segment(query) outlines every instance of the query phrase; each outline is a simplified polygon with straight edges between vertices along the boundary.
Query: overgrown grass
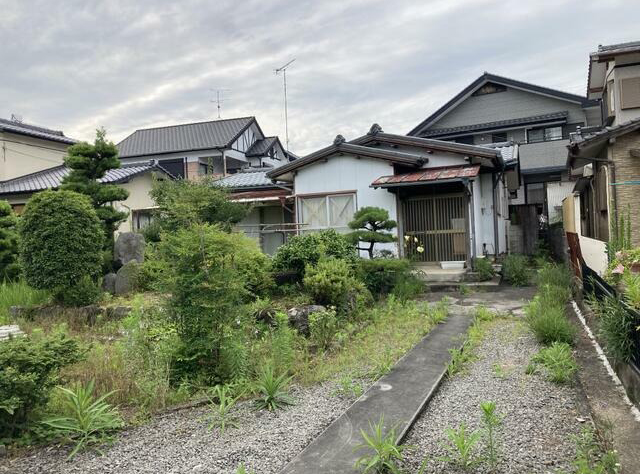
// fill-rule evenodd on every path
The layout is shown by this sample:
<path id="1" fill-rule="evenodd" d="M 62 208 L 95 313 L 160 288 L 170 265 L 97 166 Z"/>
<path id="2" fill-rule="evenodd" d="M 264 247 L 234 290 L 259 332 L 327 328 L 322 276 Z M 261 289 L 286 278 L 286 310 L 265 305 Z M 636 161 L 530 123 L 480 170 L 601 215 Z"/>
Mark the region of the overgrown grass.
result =
<path id="1" fill-rule="evenodd" d="M 483 339 L 487 329 L 488 325 L 492 323 L 496 318 L 500 316 L 499 314 L 490 310 L 483 306 L 477 306 L 474 315 L 474 320 L 467 333 L 464 343 L 458 348 L 450 349 L 451 360 L 447 368 L 447 376 L 452 377 L 465 371 L 469 363 L 477 360 L 477 349 Z"/>
<path id="2" fill-rule="evenodd" d="M 530 373 L 534 371 L 535 365 L 539 364 L 544 367 L 546 374 L 550 381 L 560 384 L 567 384 L 571 383 L 578 368 L 577 364 L 572 353 L 571 346 L 565 343 L 554 342 L 551 346 L 541 349 L 532 359 L 532 365 L 527 367 L 527 372 Z"/>
<path id="3" fill-rule="evenodd" d="M 50 295 L 47 291 L 35 289 L 21 281 L 5 283 L 0 284 L 0 325 L 12 322 L 10 311 L 11 306 L 31 307 L 45 304 L 50 301 Z"/>
<path id="4" fill-rule="evenodd" d="M 530 282 L 531 276 L 530 263 L 528 258 L 523 255 L 511 254 L 506 256 L 502 264 L 502 274 L 505 281 L 514 286 L 527 286 Z"/>

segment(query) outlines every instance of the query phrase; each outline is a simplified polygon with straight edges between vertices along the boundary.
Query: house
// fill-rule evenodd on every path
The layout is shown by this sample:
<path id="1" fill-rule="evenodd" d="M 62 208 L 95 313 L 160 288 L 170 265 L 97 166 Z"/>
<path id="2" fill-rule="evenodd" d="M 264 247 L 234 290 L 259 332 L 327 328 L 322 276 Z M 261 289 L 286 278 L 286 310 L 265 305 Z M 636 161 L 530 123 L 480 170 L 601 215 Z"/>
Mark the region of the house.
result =
<path id="1" fill-rule="evenodd" d="M 180 178 L 197 179 L 203 176 L 224 177 L 246 167 L 273 167 L 289 161 L 293 156 L 283 148 L 277 136 L 268 137 L 264 135 L 255 117 L 242 117 L 137 130 L 117 144 L 120 159 L 124 163 L 144 163 L 150 160 L 157 160 L 159 164 L 173 175 Z"/>
<path id="2" fill-rule="evenodd" d="M 500 147 L 486 147 L 425 138 L 384 133 L 375 123 L 366 135 L 347 142 L 340 134 L 331 145 L 299 159 L 268 171 L 266 177 L 291 186 L 296 220 L 302 233 L 332 228 L 344 233 L 349 231 L 348 224 L 356 210 L 364 206 L 377 206 L 387 210 L 391 218 L 398 222 L 397 242 L 380 247 L 427 264 L 438 264 L 444 262 L 461 262 L 469 264 L 473 257 L 506 252 L 507 183 L 514 180 L 507 176 L 517 172 L 517 145 L 506 144 Z M 403 236 L 411 236 L 407 244 Z"/>
<path id="3" fill-rule="evenodd" d="M 153 179 L 175 179 L 171 174 L 155 162 L 124 165 L 120 168 L 108 170 L 103 178 L 99 180 L 101 183 L 118 184 L 130 193 L 126 200 L 114 203 L 115 208 L 128 213 L 127 220 L 120 225 L 116 232 L 136 231 L 147 225 L 151 218 L 151 210 L 155 205 L 149 194 L 153 184 Z M 48 189 L 58 189 L 63 179 L 71 171 L 64 164 L 52 167 L 0 182 L 0 199 L 7 200 L 19 214 L 26 203 L 33 194 Z"/>
<path id="4" fill-rule="evenodd" d="M 569 135 L 581 127 L 601 124 L 599 103 L 594 99 L 520 81 L 486 72 L 410 131 L 409 136 L 451 141 L 464 144 L 481 145 L 508 142 L 518 144 L 518 148 L 521 182 L 517 190 L 511 194 L 509 201 L 509 218 L 510 222 L 509 251 L 519 253 L 531 253 L 538 240 L 540 223 L 549 223 L 561 219 L 562 200 L 572 192 L 574 184 L 566 166 L 566 148 L 569 143 Z"/>
<path id="5" fill-rule="evenodd" d="M 565 226 L 574 255 L 579 250 L 588 266 L 601 274 L 607 267 L 606 243 L 616 241 L 615 228 L 623 221 L 630 226 L 631 245 L 640 247 L 640 41 L 606 46 L 599 46 L 597 51 L 590 54 L 588 77 L 588 97 L 599 104 L 603 127 L 582 128 L 572 133 L 567 162 L 571 175 L 577 179 L 573 190 L 575 194 L 565 201 L 565 212 L 569 221 Z"/>

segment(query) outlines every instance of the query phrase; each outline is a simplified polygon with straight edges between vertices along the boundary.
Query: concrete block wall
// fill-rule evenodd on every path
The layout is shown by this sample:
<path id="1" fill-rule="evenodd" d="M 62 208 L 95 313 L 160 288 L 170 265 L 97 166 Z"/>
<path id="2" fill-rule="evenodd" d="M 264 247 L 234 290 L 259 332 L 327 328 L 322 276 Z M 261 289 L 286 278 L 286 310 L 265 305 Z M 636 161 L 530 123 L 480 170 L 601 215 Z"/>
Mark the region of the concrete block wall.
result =
<path id="1" fill-rule="evenodd" d="M 614 162 L 615 170 L 615 181 L 619 183 L 640 181 L 640 158 L 632 157 L 630 153 L 630 149 L 640 149 L 640 132 L 636 131 L 616 138 L 616 142 L 611 145 L 611 157 Z M 640 246 L 640 184 L 620 184 L 615 186 L 615 192 L 618 214 L 623 213 L 626 222 L 627 215 L 630 215 L 631 221 L 631 237 L 633 246 Z"/>

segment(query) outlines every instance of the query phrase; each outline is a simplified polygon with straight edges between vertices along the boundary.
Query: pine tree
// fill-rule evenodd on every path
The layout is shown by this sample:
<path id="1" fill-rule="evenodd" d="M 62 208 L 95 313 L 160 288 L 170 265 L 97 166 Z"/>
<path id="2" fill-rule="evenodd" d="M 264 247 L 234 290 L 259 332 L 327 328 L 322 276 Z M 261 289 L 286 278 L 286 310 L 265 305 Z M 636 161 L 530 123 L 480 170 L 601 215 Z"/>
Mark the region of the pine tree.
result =
<path id="1" fill-rule="evenodd" d="M 389 219 L 388 211 L 382 208 L 369 206 L 361 208 L 355 213 L 352 221 L 347 225 L 355 231 L 347 235 L 356 245 L 360 242 L 369 243 L 369 246 L 364 248 L 358 247 L 359 250 L 365 250 L 369 253 L 369 258 L 373 258 L 374 245 L 377 243 L 389 243 L 395 241 L 395 237 L 389 231 L 398 226 L 394 220 Z"/>
<path id="2" fill-rule="evenodd" d="M 120 162 L 116 146 L 105 138 L 106 134 L 105 129 L 98 129 L 96 133 L 96 138 L 94 144 L 84 142 L 78 143 L 70 147 L 64 161 L 71 171 L 63 180 L 61 189 L 73 191 L 89 196 L 105 231 L 105 249 L 112 250 L 113 244 L 113 235 L 118 225 L 127 218 L 127 212 L 118 211 L 110 203 L 127 199 L 129 192 L 119 186 L 112 184 L 101 184 L 98 180 L 104 177 L 108 170 L 120 168 Z"/>
<path id="3" fill-rule="evenodd" d="M 18 219 L 7 201 L 0 201 L 0 277 L 3 281 L 16 279 L 19 276 L 20 268 L 18 261 L 18 240 L 19 238 L 17 228 Z"/>

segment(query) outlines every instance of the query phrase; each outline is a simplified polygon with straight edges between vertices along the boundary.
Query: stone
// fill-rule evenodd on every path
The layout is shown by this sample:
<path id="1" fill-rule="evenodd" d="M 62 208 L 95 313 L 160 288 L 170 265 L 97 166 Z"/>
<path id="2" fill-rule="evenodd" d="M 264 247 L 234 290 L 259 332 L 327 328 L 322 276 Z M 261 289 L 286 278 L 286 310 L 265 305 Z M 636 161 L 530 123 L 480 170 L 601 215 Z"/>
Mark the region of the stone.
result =
<path id="1" fill-rule="evenodd" d="M 93 326 L 97 321 L 99 316 L 103 315 L 106 311 L 98 305 L 90 305 L 77 308 L 70 308 L 69 312 L 76 314 L 79 319 L 84 319 L 88 325 Z"/>
<path id="2" fill-rule="evenodd" d="M 107 319 L 118 320 L 128 316 L 132 309 L 130 306 L 116 306 L 112 307 L 106 307 L 106 315 Z"/>
<path id="3" fill-rule="evenodd" d="M 319 305 L 306 305 L 304 306 L 294 307 L 288 310 L 287 313 L 289 324 L 299 332 L 304 335 L 309 335 L 309 316 L 314 313 L 319 312 L 326 311 L 326 307 Z"/>
<path id="4" fill-rule="evenodd" d="M 7 449 L 5 445 L 4 444 L 0 444 L 0 458 L 2 457 L 6 457 L 7 453 Z"/>
<path id="5" fill-rule="evenodd" d="M 7 325 L 3 326 L 0 326 L 0 341 L 7 340 L 13 337 L 18 337 L 24 335 L 24 332 L 20 329 L 18 325 Z"/>
<path id="6" fill-rule="evenodd" d="M 102 289 L 106 292 L 110 293 L 111 294 L 115 294 L 116 274 L 117 273 L 111 272 L 104 276 L 102 283 Z"/>
<path id="7" fill-rule="evenodd" d="M 135 261 L 129 261 L 120 268 L 116 274 L 115 287 L 115 295 L 125 295 L 132 292 L 136 289 L 139 268 L 139 264 Z"/>
<path id="8" fill-rule="evenodd" d="M 131 232 L 124 232 L 119 234 L 114 246 L 114 260 L 118 266 L 123 266 L 129 262 L 134 261 L 138 263 L 143 263 L 144 259 L 145 245 L 145 240 L 142 234 Z"/>

